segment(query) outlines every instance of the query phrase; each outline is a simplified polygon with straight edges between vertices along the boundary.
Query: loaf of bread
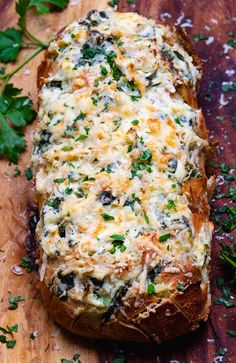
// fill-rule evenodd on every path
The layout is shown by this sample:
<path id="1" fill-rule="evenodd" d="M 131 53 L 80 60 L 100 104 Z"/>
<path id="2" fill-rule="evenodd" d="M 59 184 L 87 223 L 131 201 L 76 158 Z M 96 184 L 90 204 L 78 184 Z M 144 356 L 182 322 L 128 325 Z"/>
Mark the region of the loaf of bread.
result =
<path id="1" fill-rule="evenodd" d="M 40 215 L 36 233 L 40 252 L 38 263 L 43 296 L 50 313 L 57 322 L 71 331 L 83 336 L 144 342 L 152 340 L 158 343 L 198 328 L 200 322 L 207 319 L 210 304 L 209 283 L 209 266 L 212 225 L 209 221 L 208 195 L 212 187 L 212 180 L 207 178 L 205 172 L 205 156 L 209 147 L 204 117 L 197 104 L 196 88 L 201 75 L 201 65 L 183 32 L 160 24 L 134 13 L 119 13 L 110 11 L 92 11 L 82 20 L 74 21 L 61 31 L 48 49 L 38 75 L 39 96 L 38 129 L 35 135 L 35 145 L 32 161 L 37 174 L 35 179 Z"/>

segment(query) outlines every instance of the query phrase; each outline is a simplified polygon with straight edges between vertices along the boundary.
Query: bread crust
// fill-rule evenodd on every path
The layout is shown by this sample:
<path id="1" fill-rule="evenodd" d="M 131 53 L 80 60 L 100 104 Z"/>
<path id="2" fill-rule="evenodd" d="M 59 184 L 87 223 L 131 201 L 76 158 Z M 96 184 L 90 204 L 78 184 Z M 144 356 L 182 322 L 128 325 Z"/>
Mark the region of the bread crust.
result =
<path id="1" fill-rule="evenodd" d="M 163 298 L 158 305 L 151 296 L 143 296 L 142 304 L 138 305 L 135 296 L 128 297 L 123 308 L 116 311 L 110 322 L 104 322 L 103 314 L 84 313 L 78 316 L 74 305 L 60 299 L 50 290 L 50 284 L 55 268 L 55 262 L 48 257 L 45 275 L 41 285 L 42 294 L 49 313 L 56 322 L 72 332 L 84 336 L 99 339 L 111 339 L 141 342 L 154 341 L 158 343 L 169 340 L 198 328 L 200 323 L 207 320 L 211 301 L 208 282 L 202 282 L 202 276 L 200 270 L 192 265 L 187 259 L 179 268 L 179 272 L 169 272 L 164 268 L 160 275 L 165 280 L 175 286 L 178 281 L 183 281 L 187 286 L 184 292 L 178 291 L 169 298 Z M 208 200 L 210 192 L 205 173 L 205 156 L 207 150 L 203 150 L 200 155 L 199 160 L 204 178 L 198 179 L 193 178 L 185 184 L 184 188 L 190 202 L 190 207 L 193 213 L 193 219 L 196 232 L 200 230 L 202 224 L 208 220 L 209 210 Z M 47 50 L 45 57 L 38 70 L 38 75 L 37 79 L 38 91 L 42 88 L 44 81 L 57 66 L 51 55 Z M 201 61 L 193 49 L 185 32 L 179 27 L 174 27 L 176 38 L 193 58 L 194 64 L 201 68 Z M 197 97 L 187 83 L 179 86 L 177 90 L 187 104 L 195 108 L 198 108 Z M 197 129 L 199 136 L 207 140 L 208 136 L 205 120 L 203 114 Z M 40 255 L 38 262 L 42 266 L 43 250 L 39 245 Z M 42 197 L 38 194 L 38 203 L 41 207 L 43 203 Z M 64 28 L 57 34 L 59 38 Z"/>

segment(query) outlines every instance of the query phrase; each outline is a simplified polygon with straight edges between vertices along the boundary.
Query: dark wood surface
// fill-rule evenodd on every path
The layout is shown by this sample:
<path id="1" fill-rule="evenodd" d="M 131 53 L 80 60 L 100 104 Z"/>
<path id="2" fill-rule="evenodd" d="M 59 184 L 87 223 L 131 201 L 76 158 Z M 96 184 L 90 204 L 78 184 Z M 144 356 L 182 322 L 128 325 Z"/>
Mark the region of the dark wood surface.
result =
<path id="1" fill-rule="evenodd" d="M 80 353 L 82 363 L 110 363 L 116 354 L 121 353 L 125 355 L 128 363 L 207 363 L 236 362 L 236 337 L 230 337 L 226 332 L 227 328 L 236 330 L 236 309 L 213 304 L 208 322 L 202 325 L 200 329 L 176 340 L 159 346 L 97 341 L 80 338 L 59 330 L 48 317 L 43 305 L 37 285 L 38 283 L 37 273 L 28 274 L 24 272 L 23 276 L 16 276 L 11 273 L 12 264 L 19 263 L 21 256 L 25 255 L 24 242 L 27 231 L 27 219 L 33 205 L 33 192 L 31 183 L 26 181 L 24 175 L 17 178 L 11 177 L 15 168 L 4 161 L 0 161 L 0 216 L 1 220 L 0 247 L 4 252 L 0 252 L 0 300 L 0 325 L 19 323 L 19 330 L 16 347 L 11 352 L 0 344 L 0 362 L 7 363 L 15 362 L 20 363 L 60 363 L 61 358 L 71 359 L 76 352 Z M 208 36 L 208 40 L 201 40 L 193 43 L 204 64 L 204 74 L 199 92 L 199 102 L 205 114 L 211 141 L 218 141 L 217 154 L 217 163 L 224 162 L 236 168 L 236 92 L 222 93 L 222 82 L 236 82 L 236 49 L 228 49 L 226 43 L 231 38 L 236 38 L 236 22 L 232 21 L 232 17 L 236 17 L 236 0 L 137 0 L 135 5 L 128 4 L 126 0 L 120 0 L 119 9 L 123 11 L 137 11 L 143 15 L 154 18 L 167 24 L 178 23 L 185 26 L 190 38 L 199 34 Z M 105 8 L 106 1 L 79 0 L 77 5 L 69 8 L 61 14 L 47 16 L 39 20 L 32 11 L 29 19 L 30 25 L 38 35 L 45 38 L 45 29 L 50 28 L 49 32 L 59 30 L 71 19 L 82 15 L 88 10 L 96 7 Z M 228 277 L 218 257 L 219 251 L 219 237 L 215 236 L 212 245 L 212 257 L 211 288 L 213 301 L 221 295 L 215 284 L 216 277 Z M 36 100 L 36 84 L 35 79 L 37 67 L 40 61 L 40 57 L 25 68 L 32 72 L 28 75 L 22 72 L 13 81 Z M 11 26 L 16 22 L 16 15 L 14 11 L 14 0 L 0 0 L 0 28 Z M 7 295 L 8 290 L 15 295 L 23 295 L 25 300 L 14 314 L 8 310 Z M 18 164 L 23 173 L 30 160 L 30 139 L 34 125 L 28 128 L 27 135 L 29 147 Z M 33 341 L 29 337 L 33 330 L 38 330 L 39 336 Z M 228 352 L 223 358 L 218 355 L 217 350 L 227 348 Z"/>

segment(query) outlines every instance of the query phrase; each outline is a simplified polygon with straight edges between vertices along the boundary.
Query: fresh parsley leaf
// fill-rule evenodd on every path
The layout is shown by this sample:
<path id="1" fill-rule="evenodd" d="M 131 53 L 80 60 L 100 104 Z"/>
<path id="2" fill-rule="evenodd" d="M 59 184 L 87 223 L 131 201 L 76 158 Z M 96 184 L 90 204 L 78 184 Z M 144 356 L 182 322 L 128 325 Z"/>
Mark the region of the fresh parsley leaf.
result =
<path id="1" fill-rule="evenodd" d="M 4 31 L 0 31 L 0 61 L 4 63 L 7 63 L 16 60 L 19 53 L 23 45 L 22 37 L 23 35 L 22 31 L 14 28 L 9 28 Z"/>
<path id="2" fill-rule="evenodd" d="M 101 67 L 100 65 L 101 75 L 105 77 L 108 73 L 107 69 L 105 67 L 101 65 Z"/>
<path id="3" fill-rule="evenodd" d="M 0 155 L 8 158 L 11 162 L 16 163 L 21 153 L 26 147 L 26 142 L 22 133 L 21 128 L 32 122 L 36 114 L 33 108 L 32 101 L 27 97 L 17 97 L 21 92 L 21 90 L 16 88 L 11 84 L 8 84 L 5 88 L 4 92 L 0 98 Z M 9 119 L 12 123 L 12 126 L 8 123 Z"/>

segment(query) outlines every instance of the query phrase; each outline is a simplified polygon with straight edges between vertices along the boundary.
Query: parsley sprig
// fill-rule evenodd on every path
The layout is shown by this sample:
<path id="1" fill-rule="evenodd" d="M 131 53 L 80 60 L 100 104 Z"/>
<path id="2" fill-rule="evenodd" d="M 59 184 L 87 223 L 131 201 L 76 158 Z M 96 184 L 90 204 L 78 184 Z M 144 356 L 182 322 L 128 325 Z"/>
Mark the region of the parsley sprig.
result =
<path id="1" fill-rule="evenodd" d="M 29 30 L 27 26 L 27 13 L 29 9 L 36 8 L 38 15 L 42 15 L 52 10 L 53 8 L 61 10 L 68 6 L 69 0 L 18 0 L 16 4 L 16 11 L 19 16 L 18 21 L 18 28 L 12 27 L 0 32 L 0 62 L 5 64 L 16 61 L 20 52 L 24 48 L 33 48 L 32 53 L 25 58 L 19 65 L 7 72 L 6 66 L 2 67 L 0 75 L 0 80 L 1 84 L 0 91 L 0 157 L 5 157 L 13 163 L 17 163 L 20 155 L 26 147 L 26 143 L 23 132 L 25 127 L 32 122 L 36 114 L 33 109 L 32 101 L 27 97 L 19 97 L 21 90 L 8 83 L 14 74 L 15 74 L 40 53 L 48 47 L 52 39 L 46 41 L 38 39 Z"/>

